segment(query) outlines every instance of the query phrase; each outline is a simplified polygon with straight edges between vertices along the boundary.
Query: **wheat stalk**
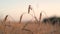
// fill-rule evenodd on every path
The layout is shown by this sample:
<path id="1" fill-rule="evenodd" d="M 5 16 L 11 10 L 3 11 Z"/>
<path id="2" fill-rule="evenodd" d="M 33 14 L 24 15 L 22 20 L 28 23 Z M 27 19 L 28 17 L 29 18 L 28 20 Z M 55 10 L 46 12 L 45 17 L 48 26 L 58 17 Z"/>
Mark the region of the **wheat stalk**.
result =
<path id="1" fill-rule="evenodd" d="M 4 22 L 6 22 L 8 15 L 6 15 L 4 21 L 3 21 L 4 26 L 4 30 L 5 34 L 6 34 L 6 29 L 5 31 L 6 27 L 6 24 Z"/>
<path id="2" fill-rule="evenodd" d="M 8 15 L 7 14 L 4 20 L 4 23 L 7 19 Z"/>
<path id="3" fill-rule="evenodd" d="M 39 23 L 40 21 L 41 23 L 42 13 L 41 11 L 39 18 Z"/>
<path id="4" fill-rule="evenodd" d="M 19 23 L 21 23 L 22 19 L 24 14 L 27 14 L 25 12 L 21 14 Z"/>
<path id="5" fill-rule="evenodd" d="M 30 14 L 33 18 L 34 16 L 34 19 L 35 19 L 38 24 L 38 20 L 36 16 L 35 15 L 35 13 L 31 6 L 32 5 L 29 5 L 28 10 L 28 14 L 30 13 L 30 9 L 33 11 L 34 15 L 35 16 L 31 15 L 33 14 Z"/>
<path id="6" fill-rule="evenodd" d="M 28 14 L 31 15 L 33 17 L 34 17 L 34 18 L 38 24 L 38 20 L 36 16 L 35 15 L 35 13 L 33 9 L 34 16 L 32 14 L 30 14 L 30 10 L 32 10 L 31 5 L 29 5 L 28 10 Z M 21 23 L 22 18 L 24 14 L 25 14 L 27 13 L 22 13 L 20 17 L 20 19 L 19 23 Z"/>
<path id="7" fill-rule="evenodd" d="M 20 24 L 22 19 L 22 18 L 24 14 L 21 14 L 20 19 Z"/>
<path id="8" fill-rule="evenodd" d="M 8 15 L 6 15 L 2 23 L 5 25 L 7 25 L 3 22 L 7 22 L 6 21 L 8 17 Z"/>
<path id="9" fill-rule="evenodd" d="M 31 9 L 32 11 L 31 5 L 29 5 L 28 10 L 28 15 L 30 12 Z"/>

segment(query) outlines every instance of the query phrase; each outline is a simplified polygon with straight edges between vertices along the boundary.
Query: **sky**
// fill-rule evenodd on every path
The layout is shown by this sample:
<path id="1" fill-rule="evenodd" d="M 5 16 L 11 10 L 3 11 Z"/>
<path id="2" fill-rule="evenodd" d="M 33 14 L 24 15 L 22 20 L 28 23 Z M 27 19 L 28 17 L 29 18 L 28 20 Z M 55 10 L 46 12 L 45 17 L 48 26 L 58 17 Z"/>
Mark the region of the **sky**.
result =
<path id="1" fill-rule="evenodd" d="M 60 0 L 0 0 L 0 18 L 4 18 L 4 16 L 9 15 L 14 19 L 17 20 L 19 20 L 21 14 L 25 12 L 29 12 L 27 11 L 28 9 L 28 5 L 31 5 L 34 11 L 37 18 L 39 18 L 39 15 L 41 11 L 44 11 L 47 15 L 48 16 L 54 16 L 52 15 L 60 16 Z M 32 20 L 32 17 L 30 15 L 26 14 L 23 16 L 23 20 Z M 42 17 L 46 17 L 47 16 L 43 13 Z M 32 10 L 31 13 L 32 14 L 33 14 Z M 10 17 L 9 16 L 9 18 L 10 18 Z"/>

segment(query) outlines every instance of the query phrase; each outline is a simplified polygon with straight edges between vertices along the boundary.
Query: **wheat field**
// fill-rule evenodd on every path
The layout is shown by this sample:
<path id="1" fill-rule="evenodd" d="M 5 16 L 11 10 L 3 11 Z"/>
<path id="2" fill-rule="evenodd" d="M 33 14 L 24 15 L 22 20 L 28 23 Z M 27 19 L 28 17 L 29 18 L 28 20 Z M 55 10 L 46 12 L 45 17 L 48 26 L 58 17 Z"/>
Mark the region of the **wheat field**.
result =
<path id="1" fill-rule="evenodd" d="M 22 23 L 19 24 L 17 21 L 17 23 L 15 22 L 11 22 L 8 21 L 4 22 L 6 24 L 2 24 L 0 21 L 1 25 L 0 23 L 0 34 L 60 34 L 60 26 L 58 24 L 54 25 L 47 23 L 46 24 L 42 22 L 40 24 L 36 23 L 34 22 L 36 21 L 31 22 L 30 20 L 30 22 Z"/>

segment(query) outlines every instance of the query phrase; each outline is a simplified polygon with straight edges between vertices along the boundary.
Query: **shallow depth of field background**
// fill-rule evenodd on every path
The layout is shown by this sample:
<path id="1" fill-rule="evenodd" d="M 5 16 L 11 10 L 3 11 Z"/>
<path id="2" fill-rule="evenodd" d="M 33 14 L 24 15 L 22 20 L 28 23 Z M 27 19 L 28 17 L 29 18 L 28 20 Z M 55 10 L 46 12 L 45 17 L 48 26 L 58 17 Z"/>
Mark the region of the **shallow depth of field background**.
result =
<path id="1" fill-rule="evenodd" d="M 54 23 L 49 20 L 46 22 L 46 23 L 42 21 L 44 18 L 48 18 L 52 16 L 55 16 L 60 17 L 60 5 L 60 0 L 0 0 L 0 34 L 60 34 L 60 24 L 59 20 L 60 18 L 59 18 L 57 22 L 55 20 Z M 32 9 L 33 9 L 33 10 L 31 10 L 29 15 L 28 12 L 28 8 L 30 4 Z M 20 20 L 21 16 L 23 13 L 27 13 L 25 14 L 24 15 L 21 21 Z M 40 21 L 38 21 L 40 17 L 40 13 L 42 12 L 42 16 Z M 33 11 L 34 10 L 34 13 L 35 11 L 35 16 L 33 17 L 30 15 L 31 14 L 34 15 Z M 6 16 L 7 14 L 8 16 L 9 17 Z M 36 19 L 37 17 L 37 21 Z M 54 17 L 54 19 L 55 19 L 55 18 Z M 54 25 L 53 26 L 53 24 L 54 24 Z"/>

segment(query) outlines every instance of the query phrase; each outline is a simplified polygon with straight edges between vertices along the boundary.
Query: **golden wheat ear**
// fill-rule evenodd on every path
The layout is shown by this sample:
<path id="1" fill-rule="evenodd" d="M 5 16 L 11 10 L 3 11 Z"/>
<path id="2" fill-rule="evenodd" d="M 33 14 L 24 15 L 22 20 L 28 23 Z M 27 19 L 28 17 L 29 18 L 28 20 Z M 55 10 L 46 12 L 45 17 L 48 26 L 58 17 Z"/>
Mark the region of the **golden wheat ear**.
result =
<path id="1" fill-rule="evenodd" d="M 19 23 L 21 23 L 22 18 L 24 14 L 21 14 Z"/>
<path id="2" fill-rule="evenodd" d="M 4 19 L 4 22 L 7 20 L 8 16 L 7 14 Z"/>
<path id="3" fill-rule="evenodd" d="M 41 11 L 39 18 L 39 23 L 40 21 L 41 23 L 42 13 Z"/>
<path id="4" fill-rule="evenodd" d="M 31 12 L 29 11 L 33 9 L 32 8 L 30 4 L 28 7 L 28 14 Z"/>

